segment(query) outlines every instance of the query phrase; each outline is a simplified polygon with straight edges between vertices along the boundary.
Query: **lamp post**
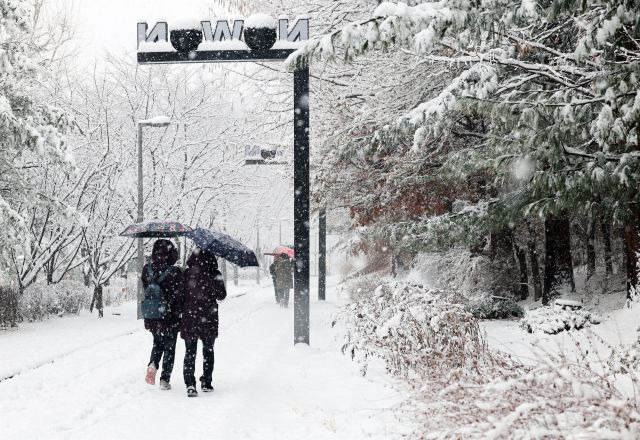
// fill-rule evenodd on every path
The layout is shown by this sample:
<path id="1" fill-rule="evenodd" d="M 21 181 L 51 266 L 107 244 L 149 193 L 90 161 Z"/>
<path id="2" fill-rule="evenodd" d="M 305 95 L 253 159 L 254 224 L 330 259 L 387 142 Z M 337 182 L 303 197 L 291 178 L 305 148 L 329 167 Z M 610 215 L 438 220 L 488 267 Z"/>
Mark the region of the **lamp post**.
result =
<path id="1" fill-rule="evenodd" d="M 163 116 L 150 119 L 137 121 L 137 136 L 138 158 L 138 184 L 137 223 L 144 222 L 143 178 L 143 161 L 142 157 L 143 143 L 143 127 L 167 127 L 170 123 L 170 118 Z M 144 295 L 141 276 L 144 264 L 144 259 L 143 238 L 137 238 L 137 246 L 138 274 L 139 272 L 137 287 L 137 318 L 142 319 L 141 305 Z"/>
<path id="2" fill-rule="evenodd" d="M 258 211 L 256 219 L 256 253 L 258 254 L 258 258 L 260 258 L 260 212 Z M 260 270 L 261 270 L 260 266 L 256 266 L 256 277 L 257 285 L 260 285 Z"/>
<path id="3" fill-rule="evenodd" d="M 319 228 L 318 247 L 319 251 L 318 270 L 318 299 L 322 301 L 326 299 L 326 223 L 326 208 L 323 207 L 319 212 Z"/>

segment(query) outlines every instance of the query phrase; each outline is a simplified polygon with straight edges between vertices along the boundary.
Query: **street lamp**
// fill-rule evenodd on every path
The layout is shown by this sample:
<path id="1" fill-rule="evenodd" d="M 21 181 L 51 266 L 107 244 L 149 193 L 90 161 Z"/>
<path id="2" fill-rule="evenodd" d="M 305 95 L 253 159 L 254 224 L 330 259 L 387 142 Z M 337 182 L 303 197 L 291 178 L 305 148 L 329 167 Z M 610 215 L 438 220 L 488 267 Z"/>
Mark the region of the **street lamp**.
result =
<path id="1" fill-rule="evenodd" d="M 138 157 L 138 184 L 137 223 L 144 222 L 143 180 L 143 161 L 142 157 L 143 143 L 143 127 L 166 127 L 170 125 L 171 121 L 169 117 L 163 116 L 159 116 L 154 118 L 137 121 L 137 135 Z M 141 305 L 144 295 L 141 276 L 143 271 L 144 261 L 143 238 L 139 237 L 137 242 L 138 250 L 137 248 L 138 270 L 139 274 L 137 288 L 137 318 L 142 319 Z"/>

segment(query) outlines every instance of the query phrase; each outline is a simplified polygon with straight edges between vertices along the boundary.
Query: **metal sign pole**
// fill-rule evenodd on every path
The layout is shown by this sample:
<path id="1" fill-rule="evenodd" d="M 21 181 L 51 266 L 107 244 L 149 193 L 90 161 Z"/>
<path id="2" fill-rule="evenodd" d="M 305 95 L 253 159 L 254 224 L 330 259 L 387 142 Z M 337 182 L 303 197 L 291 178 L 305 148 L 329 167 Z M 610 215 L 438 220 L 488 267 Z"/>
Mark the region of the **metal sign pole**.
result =
<path id="1" fill-rule="evenodd" d="M 310 184 L 309 171 L 309 68 L 301 68 L 294 71 L 294 233 L 295 255 L 294 288 L 294 344 L 301 343 L 309 344 L 309 326 L 310 322 L 309 311 L 309 235 L 310 221 L 309 188 Z"/>

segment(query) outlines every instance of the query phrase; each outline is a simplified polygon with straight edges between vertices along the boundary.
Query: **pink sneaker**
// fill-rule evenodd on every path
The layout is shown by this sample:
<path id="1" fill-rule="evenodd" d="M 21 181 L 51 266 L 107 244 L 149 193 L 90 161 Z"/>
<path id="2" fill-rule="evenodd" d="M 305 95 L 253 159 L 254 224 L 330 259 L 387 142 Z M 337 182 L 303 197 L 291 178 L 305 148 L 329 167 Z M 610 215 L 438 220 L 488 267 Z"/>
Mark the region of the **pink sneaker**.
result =
<path id="1" fill-rule="evenodd" d="M 157 371 L 157 368 L 152 364 L 150 364 L 147 369 L 145 380 L 146 382 L 147 383 L 151 385 L 155 385 L 155 379 Z"/>

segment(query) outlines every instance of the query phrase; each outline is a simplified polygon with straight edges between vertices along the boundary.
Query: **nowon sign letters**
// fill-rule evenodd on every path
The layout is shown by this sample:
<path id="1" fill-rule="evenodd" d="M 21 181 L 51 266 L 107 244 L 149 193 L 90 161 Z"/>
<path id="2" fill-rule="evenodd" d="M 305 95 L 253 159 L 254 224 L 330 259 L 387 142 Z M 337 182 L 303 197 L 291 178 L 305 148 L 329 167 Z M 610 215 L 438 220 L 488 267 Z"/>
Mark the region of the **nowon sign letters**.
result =
<path id="1" fill-rule="evenodd" d="M 277 20 L 265 14 L 256 14 L 245 19 L 225 20 L 227 19 L 205 20 L 195 22 L 190 25 L 171 26 L 172 32 L 177 31 L 194 30 L 200 34 L 203 42 L 209 44 L 235 42 L 244 42 L 249 48 L 254 49 L 251 40 L 251 33 L 253 29 L 267 30 L 277 34 L 275 44 L 282 46 L 281 48 L 293 48 L 287 44 L 309 40 L 309 19 L 304 17 L 298 17 L 291 26 L 287 17 L 281 17 Z M 137 41 L 139 50 L 147 51 L 170 41 L 170 25 L 166 22 L 158 22 L 149 31 L 149 24 L 142 22 L 137 24 Z M 258 48 L 263 50 L 272 48 L 271 46 Z M 147 43 L 161 43 L 154 46 Z M 231 45 L 227 47 L 237 48 Z"/>

